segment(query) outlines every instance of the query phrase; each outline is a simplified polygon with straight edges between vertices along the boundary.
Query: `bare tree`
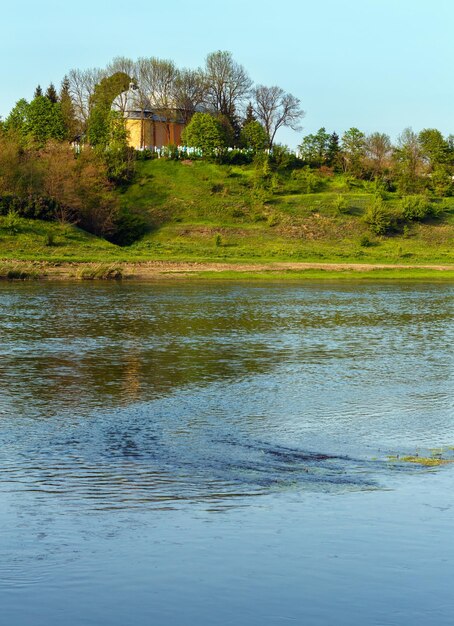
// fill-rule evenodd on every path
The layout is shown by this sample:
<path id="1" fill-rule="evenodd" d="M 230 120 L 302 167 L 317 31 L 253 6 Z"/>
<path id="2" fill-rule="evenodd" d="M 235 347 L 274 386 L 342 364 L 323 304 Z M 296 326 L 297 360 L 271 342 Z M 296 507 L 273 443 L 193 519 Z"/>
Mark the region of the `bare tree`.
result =
<path id="1" fill-rule="evenodd" d="M 180 111 L 185 125 L 189 122 L 193 114 L 206 102 L 207 92 L 207 84 L 204 76 L 201 70 L 196 70 L 184 69 L 179 72 L 174 85 L 174 99 L 176 108 Z"/>
<path id="2" fill-rule="evenodd" d="M 238 113 L 249 94 L 252 82 L 243 66 L 235 62 L 230 52 L 224 51 L 217 51 L 208 55 L 206 59 L 205 70 L 205 74 L 207 89 L 207 104 L 215 111 L 220 114 L 227 116 L 231 122 L 234 120 L 236 113 Z"/>
<path id="3" fill-rule="evenodd" d="M 276 133 L 280 127 L 288 127 L 296 131 L 301 130 L 300 121 L 305 115 L 304 111 L 300 108 L 300 100 L 291 94 L 286 92 L 281 88 L 277 86 L 267 87 L 262 85 L 258 85 L 252 90 L 254 111 L 258 119 L 263 125 L 267 133 L 269 140 L 269 148 L 272 148 Z"/>
<path id="4" fill-rule="evenodd" d="M 156 109 L 161 115 L 162 119 L 165 123 L 168 140 L 170 140 L 170 123 L 175 120 L 176 108 L 174 96 L 175 90 L 175 86 L 178 76 L 178 71 L 173 61 L 151 57 L 149 58 L 140 58 L 137 62 L 137 71 L 139 87 L 139 96 L 140 100 L 148 104 L 149 108 Z"/>
<path id="5" fill-rule="evenodd" d="M 106 71 L 98 68 L 93 68 L 85 70 L 73 69 L 68 73 L 69 85 L 69 91 L 74 107 L 76 117 L 81 121 L 85 127 L 90 113 L 90 108 L 91 100 L 95 90 L 96 85 L 106 76 Z"/>

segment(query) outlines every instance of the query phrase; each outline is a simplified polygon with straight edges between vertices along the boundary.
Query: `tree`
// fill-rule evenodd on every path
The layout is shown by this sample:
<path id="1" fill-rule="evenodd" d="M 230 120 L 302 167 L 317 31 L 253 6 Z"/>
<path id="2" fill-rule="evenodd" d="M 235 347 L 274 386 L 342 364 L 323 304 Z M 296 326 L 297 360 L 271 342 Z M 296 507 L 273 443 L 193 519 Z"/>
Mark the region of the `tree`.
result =
<path id="1" fill-rule="evenodd" d="M 184 130 L 182 134 L 182 141 L 188 146 L 197 148 L 201 150 L 205 157 L 212 158 L 221 156 L 226 146 L 225 130 L 219 120 L 207 113 L 195 113 L 187 127 Z"/>
<path id="2" fill-rule="evenodd" d="M 184 69 L 179 72 L 174 82 L 173 91 L 175 106 L 179 111 L 185 124 L 189 122 L 192 116 L 197 110 L 201 108 L 206 99 L 207 89 L 205 78 L 202 72 L 199 70 Z"/>
<path id="3" fill-rule="evenodd" d="M 448 161 L 449 147 L 447 142 L 440 131 L 436 129 L 423 129 L 419 134 L 418 138 L 422 157 L 432 171 L 439 165 L 446 163 Z"/>
<path id="4" fill-rule="evenodd" d="M 45 97 L 49 100 L 54 104 L 58 102 L 58 96 L 55 87 L 52 82 L 50 84 L 46 91 Z"/>
<path id="5" fill-rule="evenodd" d="M 323 127 L 315 134 L 310 134 L 303 138 L 302 142 L 298 147 L 301 158 L 313 167 L 320 167 L 323 165 L 327 164 L 329 156 L 329 149 L 331 136 Z"/>
<path id="6" fill-rule="evenodd" d="M 392 152 L 392 145 L 390 137 L 387 134 L 376 132 L 367 136 L 365 144 L 366 155 L 370 162 L 372 171 L 375 176 L 376 177 L 383 173 L 383 171 L 386 161 Z"/>
<path id="7" fill-rule="evenodd" d="M 96 87 L 106 75 L 105 71 L 98 68 L 93 68 L 85 70 L 71 69 L 68 75 L 69 83 L 69 89 L 74 108 L 76 118 L 79 122 L 82 131 L 86 130 L 86 127 L 90 113 L 92 100 Z"/>
<path id="8" fill-rule="evenodd" d="M 335 167 L 338 165 L 340 150 L 339 139 L 339 135 L 334 131 L 330 136 L 327 152 L 327 165 L 331 167 Z"/>
<path id="9" fill-rule="evenodd" d="M 342 135 L 342 152 L 344 171 L 351 173 L 355 176 L 359 176 L 362 174 L 363 166 L 363 161 L 365 154 L 366 138 L 364 133 L 355 127 L 352 127 Z"/>
<path id="10" fill-rule="evenodd" d="M 61 112 L 65 128 L 65 138 L 69 141 L 73 140 L 79 132 L 80 127 L 75 115 L 75 111 L 70 92 L 70 83 L 68 78 L 66 75 L 62 81 L 59 99 Z"/>
<path id="11" fill-rule="evenodd" d="M 6 119 L 4 125 L 5 130 L 9 131 L 10 130 L 15 131 L 22 136 L 26 135 L 27 129 L 28 112 L 29 104 L 25 98 L 18 100 Z"/>
<path id="12" fill-rule="evenodd" d="M 254 111 L 259 121 L 263 124 L 268 136 L 268 147 L 271 149 L 273 145 L 276 133 L 281 127 L 289 127 L 293 130 L 297 131 L 301 130 L 300 121 L 304 115 L 304 111 L 300 108 L 300 100 L 291 94 L 276 86 L 268 87 L 259 85 L 253 89 L 254 107 Z"/>
<path id="13" fill-rule="evenodd" d="M 423 165 L 421 147 L 418 136 L 410 127 L 403 130 L 401 134 L 398 138 L 397 146 L 393 155 L 399 190 L 401 194 L 406 195 L 417 193 L 421 188 L 419 177 L 422 172 Z"/>
<path id="14" fill-rule="evenodd" d="M 38 84 L 35 90 L 34 94 L 34 98 L 38 97 L 43 95 L 42 89 L 40 85 Z"/>
<path id="15" fill-rule="evenodd" d="M 112 104 L 114 100 L 119 94 L 128 89 L 131 80 L 129 76 L 121 72 L 117 72 L 111 76 L 103 78 L 96 87 L 90 103 L 91 108 L 89 118 L 87 122 L 87 133 L 90 144 L 102 148 L 106 148 L 109 144 L 112 138 L 111 134 L 115 120 L 119 118 L 112 110 Z"/>
<path id="16" fill-rule="evenodd" d="M 245 116 L 243 122 L 243 127 L 247 125 L 247 124 L 251 122 L 256 121 L 256 117 L 254 113 L 254 110 L 252 102 L 250 101 L 247 106 L 246 109 Z"/>
<path id="17" fill-rule="evenodd" d="M 65 126 L 61 109 L 60 104 L 51 100 L 45 96 L 39 96 L 30 103 L 27 112 L 27 121 L 26 130 L 29 135 L 41 146 L 51 139 L 62 141 L 65 137 Z"/>
<path id="18" fill-rule="evenodd" d="M 262 125 L 256 120 L 252 120 L 245 124 L 242 129 L 240 137 L 242 145 L 246 148 L 250 149 L 255 153 L 265 150 L 268 144 L 268 137 L 266 132 Z"/>
<path id="19" fill-rule="evenodd" d="M 237 123 L 237 115 L 241 108 L 245 99 L 249 94 L 252 82 L 243 66 L 234 61 L 231 53 L 227 51 L 217 51 L 209 54 L 206 58 L 205 67 L 205 75 L 207 90 L 207 103 L 209 107 L 219 114 L 227 116 L 234 127 Z"/>
<path id="20" fill-rule="evenodd" d="M 154 57 L 148 58 L 140 58 L 137 63 L 138 83 L 138 99 L 143 114 L 146 108 L 151 108 L 158 111 L 166 123 L 167 139 L 170 140 L 170 124 L 174 119 L 176 114 L 175 99 L 175 86 L 178 75 L 178 71 L 173 61 Z"/>

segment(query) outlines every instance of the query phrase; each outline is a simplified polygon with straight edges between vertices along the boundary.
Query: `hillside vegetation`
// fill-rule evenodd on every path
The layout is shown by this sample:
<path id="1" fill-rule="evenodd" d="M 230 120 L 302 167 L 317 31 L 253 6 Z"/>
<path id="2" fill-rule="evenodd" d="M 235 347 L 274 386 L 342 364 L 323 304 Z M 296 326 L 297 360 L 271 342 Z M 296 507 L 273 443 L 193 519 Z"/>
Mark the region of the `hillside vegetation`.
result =
<path id="1" fill-rule="evenodd" d="M 422 263 L 454 263 L 454 198 L 426 200 L 426 215 L 415 217 L 397 194 L 377 189 L 373 182 L 355 180 L 328 170 L 316 171 L 303 168 L 290 171 L 270 172 L 252 165 L 237 166 L 198 161 L 180 161 L 155 159 L 138 162 L 135 181 L 118 192 L 121 211 L 128 218 L 128 224 L 137 222 L 144 233 L 131 245 L 119 246 L 69 225 L 23 219 L 9 215 L 0 218 L 0 254 L 2 259 L 16 259 L 65 261 L 95 261 L 198 260 L 241 262 L 278 260 L 421 264 Z M 379 222 L 384 217 L 386 224 Z"/>

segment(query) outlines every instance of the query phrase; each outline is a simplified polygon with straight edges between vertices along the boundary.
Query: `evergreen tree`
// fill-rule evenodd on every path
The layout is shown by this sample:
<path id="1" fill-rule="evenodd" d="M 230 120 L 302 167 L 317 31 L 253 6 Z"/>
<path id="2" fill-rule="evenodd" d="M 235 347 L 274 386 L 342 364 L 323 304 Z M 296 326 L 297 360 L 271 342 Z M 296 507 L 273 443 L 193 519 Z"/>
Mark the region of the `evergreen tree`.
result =
<path id="1" fill-rule="evenodd" d="M 57 92 L 53 83 L 50 83 L 49 87 L 48 87 L 46 92 L 45 97 L 49 100 L 54 104 L 58 102 L 58 97 Z"/>
<path id="2" fill-rule="evenodd" d="M 40 87 L 39 83 L 35 90 L 34 94 L 34 98 L 35 98 L 39 97 L 43 95 L 41 85 Z"/>
<path id="3" fill-rule="evenodd" d="M 339 137 L 337 133 L 333 132 L 330 137 L 328 146 L 327 163 L 330 167 L 335 167 L 338 163 L 338 159 L 340 151 L 339 141 Z"/>
<path id="4" fill-rule="evenodd" d="M 59 100 L 61 112 L 66 130 L 65 134 L 65 138 L 69 141 L 73 140 L 78 133 L 79 129 L 72 100 L 70 93 L 70 85 L 68 77 L 66 75 L 62 82 L 60 92 Z"/>
<path id="5" fill-rule="evenodd" d="M 248 124 L 252 122 L 256 121 L 256 116 L 254 115 L 254 111 L 253 106 L 251 102 L 249 102 L 247 106 L 246 111 L 245 117 L 243 121 L 243 128 Z"/>
<path id="6" fill-rule="evenodd" d="M 29 106 L 27 112 L 27 129 L 28 133 L 38 144 L 42 146 L 50 139 L 59 140 L 63 140 L 65 136 L 65 128 L 61 110 L 60 103 L 54 103 L 47 97 L 40 96 L 32 101 Z"/>

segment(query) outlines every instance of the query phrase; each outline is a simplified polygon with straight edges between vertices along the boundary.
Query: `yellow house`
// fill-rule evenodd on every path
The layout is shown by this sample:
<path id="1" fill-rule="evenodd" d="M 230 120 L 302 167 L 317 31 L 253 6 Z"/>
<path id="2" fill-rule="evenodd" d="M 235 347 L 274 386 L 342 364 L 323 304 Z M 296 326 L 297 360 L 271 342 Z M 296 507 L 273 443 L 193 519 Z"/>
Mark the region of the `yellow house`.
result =
<path id="1" fill-rule="evenodd" d="M 153 150 L 162 148 L 164 146 L 181 144 L 181 134 L 185 126 L 182 111 L 176 108 L 153 105 L 149 97 L 145 97 L 135 84 L 131 83 L 129 89 L 118 96 L 112 104 L 112 109 L 121 113 L 125 120 L 125 124 L 128 135 L 128 145 L 138 150 L 149 149 Z"/>

